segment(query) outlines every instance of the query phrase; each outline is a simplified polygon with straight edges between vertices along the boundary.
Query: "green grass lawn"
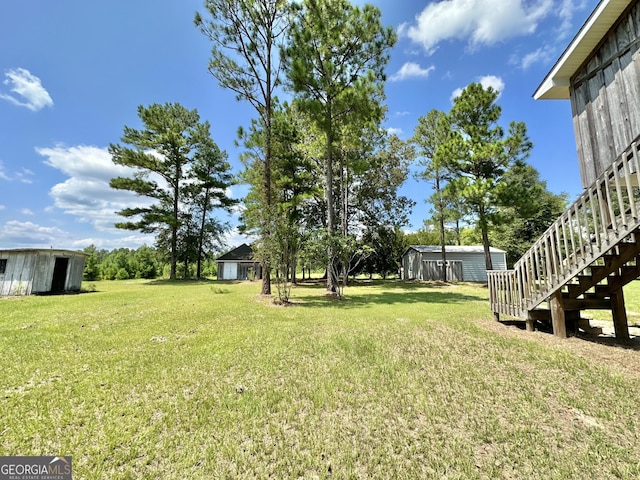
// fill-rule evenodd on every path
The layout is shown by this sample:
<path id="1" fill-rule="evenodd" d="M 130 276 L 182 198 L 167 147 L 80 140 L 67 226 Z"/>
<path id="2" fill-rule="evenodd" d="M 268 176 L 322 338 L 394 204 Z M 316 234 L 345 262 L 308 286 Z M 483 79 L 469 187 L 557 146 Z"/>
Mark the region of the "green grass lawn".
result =
<path id="1" fill-rule="evenodd" d="M 640 376 L 601 360 L 619 348 L 597 345 L 605 353 L 596 359 L 576 352 L 581 346 L 596 348 L 584 340 L 545 341 L 542 333 L 513 332 L 513 327 L 492 326 L 486 288 L 473 285 L 443 286 L 396 282 L 376 282 L 348 288 L 346 301 L 324 298 L 322 287 L 295 287 L 292 307 L 277 307 L 257 295 L 258 283 L 182 282 L 97 282 L 95 293 L 68 296 L 28 297 L 0 300 L 0 396 L 0 455 L 73 455 L 74 478 L 188 479 L 235 478 L 516 478 L 636 478 L 640 476 Z"/>

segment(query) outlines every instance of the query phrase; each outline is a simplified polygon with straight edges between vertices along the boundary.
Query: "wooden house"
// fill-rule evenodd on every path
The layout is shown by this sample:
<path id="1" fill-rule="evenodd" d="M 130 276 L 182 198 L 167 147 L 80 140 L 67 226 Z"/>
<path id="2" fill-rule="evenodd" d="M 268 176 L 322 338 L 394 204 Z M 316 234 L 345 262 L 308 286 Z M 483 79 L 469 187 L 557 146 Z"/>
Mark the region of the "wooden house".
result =
<path id="1" fill-rule="evenodd" d="M 261 278 L 261 268 L 259 263 L 254 260 L 254 256 L 253 249 L 248 244 L 243 244 L 238 247 L 217 258 L 217 280 L 244 280 Z"/>
<path id="2" fill-rule="evenodd" d="M 637 140 L 640 133 L 640 65 L 638 61 L 638 43 L 640 39 L 640 5 L 637 1 L 621 0 L 602 0 L 534 94 L 535 99 L 565 99 L 571 101 L 573 120 L 583 187 L 587 188 L 624 152 Z"/>
<path id="3" fill-rule="evenodd" d="M 449 246 L 445 246 L 447 275 L 448 281 L 464 281 L 487 282 L 487 272 L 485 264 L 484 251 L 482 246 Z M 407 248 L 402 256 L 403 280 L 419 280 L 426 281 L 442 279 L 442 269 L 445 265 L 442 259 L 441 246 L 422 246 L 414 245 Z M 500 270 L 506 270 L 506 251 L 491 247 L 490 252 L 494 268 Z"/>
<path id="4" fill-rule="evenodd" d="M 87 254 L 77 251 L 54 249 L 12 249 L 10 250 L 0 250 L 0 295 L 23 295 L 70 292 L 80 290 L 83 276 L 84 263 Z"/>
<path id="5" fill-rule="evenodd" d="M 640 130 L 640 0 L 601 0 L 595 9 L 535 92 L 534 99 L 570 99 L 580 169 L 584 192 L 549 228 L 524 256 L 507 272 L 489 272 L 491 307 L 497 319 L 502 314 L 526 319 L 528 329 L 533 329 L 537 321 L 550 321 L 555 335 L 566 337 L 567 319 L 572 327 L 588 327 L 580 317 L 580 311 L 587 309 L 611 309 L 617 338 L 629 338 L 624 299 L 623 286 L 640 276 L 640 166 L 638 157 Z"/>

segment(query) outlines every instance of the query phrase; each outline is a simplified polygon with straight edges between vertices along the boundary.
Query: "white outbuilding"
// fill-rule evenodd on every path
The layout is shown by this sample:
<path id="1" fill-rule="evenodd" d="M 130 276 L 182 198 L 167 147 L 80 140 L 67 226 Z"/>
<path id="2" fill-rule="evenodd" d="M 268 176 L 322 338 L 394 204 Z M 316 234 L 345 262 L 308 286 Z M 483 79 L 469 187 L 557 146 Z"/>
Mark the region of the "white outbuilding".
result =
<path id="1" fill-rule="evenodd" d="M 71 292 L 80 290 L 82 281 L 85 259 L 88 255 L 83 252 L 77 251 L 57 249 L 12 249 L 8 250 L 0 250 L 0 295 L 24 295 Z"/>
<path id="2" fill-rule="evenodd" d="M 451 281 L 462 281 L 487 282 L 487 274 L 483 246 L 449 246 L 445 247 L 447 267 L 447 278 Z M 424 246 L 414 245 L 407 248 L 402 257 L 403 279 L 408 280 L 439 280 L 441 276 L 441 270 L 443 266 L 441 246 Z M 491 247 L 490 253 L 494 270 L 507 270 L 506 251 Z"/>

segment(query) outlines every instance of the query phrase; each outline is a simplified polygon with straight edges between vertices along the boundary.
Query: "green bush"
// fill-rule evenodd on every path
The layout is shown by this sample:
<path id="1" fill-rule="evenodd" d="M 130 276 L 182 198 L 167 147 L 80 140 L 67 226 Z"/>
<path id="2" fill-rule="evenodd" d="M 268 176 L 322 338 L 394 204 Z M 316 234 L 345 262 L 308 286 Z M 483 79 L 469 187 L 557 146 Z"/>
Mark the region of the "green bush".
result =
<path id="1" fill-rule="evenodd" d="M 126 280 L 130 278 L 130 276 L 128 272 L 125 268 L 120 268 L 117 272 L 115 278 L 117 280 Z"/>

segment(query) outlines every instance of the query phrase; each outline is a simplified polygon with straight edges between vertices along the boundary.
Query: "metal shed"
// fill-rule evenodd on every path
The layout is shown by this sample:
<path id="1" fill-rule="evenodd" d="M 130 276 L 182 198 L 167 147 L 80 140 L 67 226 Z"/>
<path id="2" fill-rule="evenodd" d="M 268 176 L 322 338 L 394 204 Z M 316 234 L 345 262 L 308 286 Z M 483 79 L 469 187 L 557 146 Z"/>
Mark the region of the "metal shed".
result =
<path id="1" fill-rule="evenodd" d="M 261 278 L 261 268 L 259 263 L 254 260 L 254 255 L 252 247 L 246 244 L 242 245 L 221 256 L 217 260 L 217 280 L 246 280 L 252 278 Z"/>
<path id="2" fill-rule="evenodd" d="M 485 265 L 483 246 L 445 246 L 448 271 L 447 277 L 457 281 L 466 281 L 487 282 L 487 273 Z M 440 278 L 439 274 L 434 273 L 433 264 L 442 266 L 441 246 L 416 246 L 408 246 L 402 257 L 403 279 L 408 280 L 436 280 Z M 490 252 L 494 270 L 506 270 L 506 251 L 491 247 Z"/>
<path id="3" fill-rule="evenodd" d="M 0 250 L 0 295 L 23 295 L 79 291 L 81 287 L 85 259 L 87 254 L 78 251 L 55 249 L 12 249 L 8 250 Z"/>

